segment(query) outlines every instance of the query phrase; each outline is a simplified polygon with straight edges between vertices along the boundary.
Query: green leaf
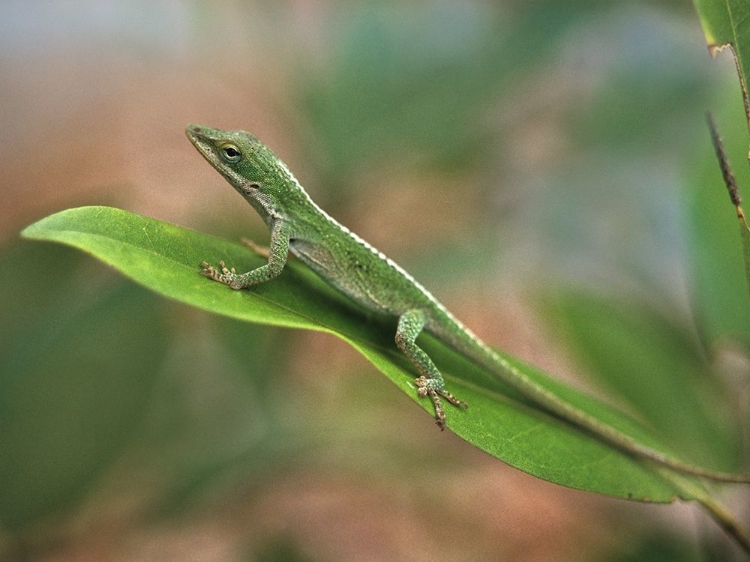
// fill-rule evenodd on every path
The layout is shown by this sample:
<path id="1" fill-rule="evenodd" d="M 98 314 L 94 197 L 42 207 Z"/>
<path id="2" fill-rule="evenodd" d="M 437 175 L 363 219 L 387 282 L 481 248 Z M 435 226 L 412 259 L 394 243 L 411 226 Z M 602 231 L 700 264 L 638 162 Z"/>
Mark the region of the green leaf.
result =
<path id="1" fill-rule="evenodd" d="M 730 47 L 735 56 L 741 85 L 747 120 L 750 125 L 750 104 L 748 100 L 747 80 L 750 62 L 750 4 L 745 0 L 695 0 L 696 6 L 709 50 L 713 56 L 726 47 Z"/>
<path id="2" fill-rule="evenodd" d="M 166 296 L 204 310 L 247 321 L 328 332 L 348 342 L 425 409 L 431 411 L 431 404 L 417 397 L 412 382 L 416 374 L 394 344 L 395 320 L 379 318 L 359 311 L 354 305 L 306 268 L 292 261 L 277 280 L 246 291 L 232 291 L 197 274 L 200 260 L 223 260 L 240 270 L 250 270 L 265 261 L 240 245 L 112 208 L 86 207 L 59 212 L 30 226 L 22 233 L 27 238 L 60 242 L 85 250 L 142 284 Z M 483 450 L 513 466 L 545 480 L 578 489 L 643 501 L 668 502 L 676 498 L 710 501 L 698 479 L 676 473 L 657 464 L 630 456 L 538 409 L 503 385 L 497 378 L 430 337 L 419 340 L 445 374 L 451 391 L 471 405 L 467 412 L 450 409 L 448 425 L 456 434 Z M 551 391 L 605 423 L 626 432 L 643 444 L 668 451 L 655 436 L 615 410 L 538 372 L 508 356 L 507 360 Z"/>

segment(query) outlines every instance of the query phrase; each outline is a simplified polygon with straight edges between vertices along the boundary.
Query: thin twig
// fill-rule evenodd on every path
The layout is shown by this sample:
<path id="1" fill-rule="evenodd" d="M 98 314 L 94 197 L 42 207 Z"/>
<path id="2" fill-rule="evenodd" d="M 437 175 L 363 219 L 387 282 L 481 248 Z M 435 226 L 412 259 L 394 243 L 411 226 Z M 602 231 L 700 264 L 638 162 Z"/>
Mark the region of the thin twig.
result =
<path id="1" fill-rule="evenodd" d="M 707 123 L 709 127 L 714 148 L 731 201 L 738 210 L 738 216 L 745 218 L 740 207 L 741 203 L 741 199 L 735 176 L 732 171 L 715 121 L 713 115 L 710 110 L 706 112 Z"/>

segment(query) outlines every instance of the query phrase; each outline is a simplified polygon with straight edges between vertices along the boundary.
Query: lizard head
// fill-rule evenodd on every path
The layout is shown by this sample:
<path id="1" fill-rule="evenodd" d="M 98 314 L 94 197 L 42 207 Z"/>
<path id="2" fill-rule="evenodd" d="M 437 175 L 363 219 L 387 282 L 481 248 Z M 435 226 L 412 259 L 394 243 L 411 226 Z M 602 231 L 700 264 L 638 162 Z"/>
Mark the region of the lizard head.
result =
<path id="1" fill-rule="evenodd" d="M 284 207 L 284 203 L 301 191 L 299 184 L 284 163 L 278 158 L 274 152 L 253 135 L 245 131 L 225 131 L 200 125 L 190 125 L 185 129 L 189 139 L 209 163 L 262 215 L 266 218 L 277 215 Z"/>

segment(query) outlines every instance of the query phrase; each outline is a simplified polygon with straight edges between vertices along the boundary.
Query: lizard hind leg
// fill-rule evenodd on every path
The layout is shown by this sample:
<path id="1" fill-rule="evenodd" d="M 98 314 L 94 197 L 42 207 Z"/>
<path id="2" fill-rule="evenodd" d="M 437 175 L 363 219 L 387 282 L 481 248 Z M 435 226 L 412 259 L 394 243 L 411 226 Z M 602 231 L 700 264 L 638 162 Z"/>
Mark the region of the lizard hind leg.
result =
<path id="1" fill-rule="evenodd" d="M 446 417 L 441 398 L 445 398 L 452 405 L 465 409 L 467 404 L 455 398 L 452 394 L 445 390 L 445 382 L 440 372 L 430 358 L 416 343 L 417 338 L 424 328 L 426 321 L 426 315 L 422 310 L 416 309 L 405 312 L 400 316 L 395 339 L 397 346 L 416 367 L 420 375 L 415 381 L 417 388 L 417 394 L 421 397 L 430 397 L 435 410 L 435 420 L 440 429 L 444 430 Z"/>

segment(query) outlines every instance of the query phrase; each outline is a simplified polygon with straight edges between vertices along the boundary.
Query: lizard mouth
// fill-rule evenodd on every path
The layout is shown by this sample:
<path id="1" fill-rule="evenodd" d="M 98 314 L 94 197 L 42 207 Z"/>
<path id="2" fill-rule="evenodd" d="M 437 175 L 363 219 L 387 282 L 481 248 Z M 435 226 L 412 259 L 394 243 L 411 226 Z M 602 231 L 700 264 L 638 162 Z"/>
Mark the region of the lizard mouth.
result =
<path id="1" fill-rule="evenodd" d="M 211 129 L 203 126 L 191 124 L 186 127 L 185 131 L 187 136 L 194 146 L 206 157 L 210 152 L 211 138 L 209 134 L 207 134 Z"/>
<path id="2" fill-rule="evenodd" d="M 226 171 L 223 167 L 218 165 L 216 161 L 215 148 L 215 136 L 210 133 L 215 130 L 213 129 L 199 125 L 191 124 L 186 127 L 185 131 L 186 135 L 191 142 L 206 160 L 218 171 L 226 177 L 227 175 Z"/>

